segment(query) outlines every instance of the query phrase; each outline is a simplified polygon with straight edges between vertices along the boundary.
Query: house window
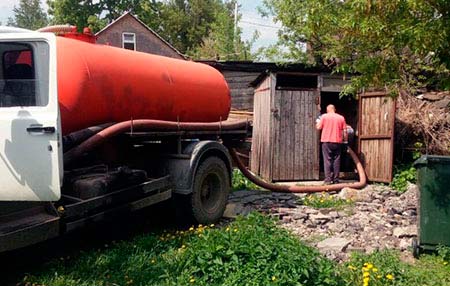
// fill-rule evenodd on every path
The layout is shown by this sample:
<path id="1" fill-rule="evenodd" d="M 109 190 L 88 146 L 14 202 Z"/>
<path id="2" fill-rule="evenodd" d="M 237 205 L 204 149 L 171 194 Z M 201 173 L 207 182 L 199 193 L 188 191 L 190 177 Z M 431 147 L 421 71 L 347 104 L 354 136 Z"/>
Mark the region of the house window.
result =
<path id="1" fill-rule="evenodd" d="M 136 38 L 134 33 L 123 33 L 122 36 L 122 47 L 126 49 L 132 50 L 136 50 Z"/>

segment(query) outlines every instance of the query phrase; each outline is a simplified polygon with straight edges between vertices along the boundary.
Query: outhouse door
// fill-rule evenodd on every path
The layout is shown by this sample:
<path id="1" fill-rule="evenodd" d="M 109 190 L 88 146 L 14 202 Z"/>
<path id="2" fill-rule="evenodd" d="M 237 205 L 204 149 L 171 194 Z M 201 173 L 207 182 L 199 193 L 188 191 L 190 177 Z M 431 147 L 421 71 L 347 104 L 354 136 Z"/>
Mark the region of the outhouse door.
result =
<path id="1" fill-rule="evenodd" d="M 319 180 L 319 154 L 318 133 L 315 127 L 315 119 L 318 115 L 317 104 L 320 95 L 317 89 L 309 90 L 276 90 L 273 97 L 272 122 L 273 133 L 272 174 L 273 181 L 286 181 Z"/>
<path id="2" fill-rule="evenodd" d="M 364 92 L 359 95 L 359 134 L 358 138 L 359 142 L 358 152 L 369 180 L 375 182 L 383 182 L 388 183 L 392 181 L 393 165 L 394 137 L 394 127 L 395 119 L 396 101 L 387 95 L 386 92 Z"/>

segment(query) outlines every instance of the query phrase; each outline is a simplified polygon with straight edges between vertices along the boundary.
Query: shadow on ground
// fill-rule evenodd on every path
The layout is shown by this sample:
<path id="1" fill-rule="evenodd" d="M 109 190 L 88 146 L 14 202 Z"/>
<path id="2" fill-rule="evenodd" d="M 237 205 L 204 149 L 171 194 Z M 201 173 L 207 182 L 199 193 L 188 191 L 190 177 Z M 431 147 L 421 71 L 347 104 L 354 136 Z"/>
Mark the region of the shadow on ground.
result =
<path id="1" fill-rule="evenodd" d="M 52 259 L 62 257 L 73 256 L 77 254 L 81 251 L 87 251 L 101 247 L 113 241 L 128 240 L 138 235 L 180 227 L 177 223 L 169 202 L 164 202 L 140 211 L 123 218 L 102 222 L 67 235 L 48 241 L 18 250 L 0 254 L 0 264 L 2 268 L 0 278 L 0 285 L 5 286 L 15 285 L 22 280 L 24 276 Z"/>

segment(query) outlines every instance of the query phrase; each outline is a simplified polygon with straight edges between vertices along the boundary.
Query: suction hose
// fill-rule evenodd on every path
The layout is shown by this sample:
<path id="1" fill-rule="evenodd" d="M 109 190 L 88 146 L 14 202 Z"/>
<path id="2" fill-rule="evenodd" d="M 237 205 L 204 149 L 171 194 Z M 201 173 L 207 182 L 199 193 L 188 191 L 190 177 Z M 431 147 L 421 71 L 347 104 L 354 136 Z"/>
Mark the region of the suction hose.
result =
<path id="1" fill-rule="evenodd" d="M 99 146 L 109 138 L 119 134 L 127 132 L 144 131 L 152 130 L 153 131 L 214 131 L 244 129 L 248 125 L 248 121 L 235 121 L 213 122 L 203 123 L 205 122 L 180 122 L 156 120 L 144 119 L 133 120 L 117 123 L 106 128 L 100 131 L 79 145 L 64 153 L 64 164 L 69 164 L 89 151 Z"/>
<path id="2" fill-rule="evenodd" d="M 228 148 L 229 152 L 244 176 L 257 185 L 263 188 L 274 192 L 293 193 L 305 193 L 328 192 L 336 192 L 346 187 L 357 189 L 363 188 L 367 183 L 367 181 L 364 169 L 356 154 L 349 147 L 347 151 L 356 165 L 359 177 L 359 182 L 351 183 L 342 183 L 330 185 L 310 186 L 294 186 L 275 184 L 266 182 L 252 174 L 245 166 L 240 159 L 237 153 L 234 148 Z"/>
<path id="3" fill-rule="evenodd" d="M 64 154 L 64 165 L 69 164 L 89 151 L 99 146 L 111 137 L 125 132 L 144 131 L 152 130 L 155 131 L 216 131 L 242 129 L 248 125 L 248 121 L 232 121 L 204 123 L 198 122 L 179 122 L 143 119 L 120 122 L 107 127 Z M 227 146 L 232 157 L 243 174 L 252 182 L 261 187 L 275 192 L 296 193 L 303 193 L 326 192 L 338 191 L 346 187 L 358 189 L 363 188 L 367 182 L 364 169 L 356 154 L 348 147 L 348 151 L 357 168 L 359 178 L 359 182 L 353 183 L 343 183 L 330 185 L 314 186 L 291 186 L 268 183 L 258 178 L 249 171 L 240 160 L 235 149 Z"/>
<path id="4" fill-rule="evenodd" d="M 76 32 L 76 26 L 68 25 L 52 25 L 54 26 L 49 26 L 41 28 L 36 31 L 41 32 L 50 32 L 59 34 L 61 33 L 65 33 Z"/>

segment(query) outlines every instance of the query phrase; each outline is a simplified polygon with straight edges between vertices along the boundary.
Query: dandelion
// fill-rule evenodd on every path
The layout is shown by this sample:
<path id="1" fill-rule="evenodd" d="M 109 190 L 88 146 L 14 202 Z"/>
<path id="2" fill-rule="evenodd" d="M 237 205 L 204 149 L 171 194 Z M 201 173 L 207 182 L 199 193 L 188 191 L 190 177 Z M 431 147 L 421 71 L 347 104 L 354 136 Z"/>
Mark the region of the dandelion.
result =
<path id="1" fill-rule="evenodd" d="M 276 276 L 272 276 L 271 279 L 272 281 L 276 281 L 277 280 Z"/>
<path id="2" fill-rule="evenodd" d="M 374 267 L 372 270 L 374 272 L 378 272 L 378 269 Z"/>
<path id="3" fill-rule="evenodd" d="M 449 262 L 445 261 L 444 260 L 443 265 L 448 265 L 448 263 Z"/>
<path id="4" fill-rule="evenodd" d="M 377 279 L 381 279 L 382 277 L 382 275 L 377 275 L 376 277 Z"/>
<path id="5" fill-rule="evenodd" d="M 151 261 L 152 264 L 155 264 L 156 262 L 155 258 L 154 260 L 153 258 Z"/>
<path id="6" fill-rule="evenodd" d="M 363 277 L 369 277 L 370 275 L 370 273 L 368 272 L 363 272 Z"/>
<path id="7" fill-rule="evenodd" d="M 363 286 L 368 286 L 369 284 L 369 283 L 370 278 L 369 277 L 365 277 L 363 280 Z"/>
<path id="8" fill-rule="evenodd" d="M 347 268 L 351 270 L 356 270 L 357 268 L 352 265 L 348 265 L 348 267 Z"/>
<path id="9" fill-rule="evenodd" d="M 236 228 L 235 227 L 234 232 L 237 232 L 239 230 Z"/>
<path id="10" fill-rule="evenodd" d="M 374 267 L 373 264 L 369 263 L 366 264 L 368 265 L 365 265 L 369 270 L 373 268 Z"/>
<path id="11" fill-rule="evenodd" d="M 195 282 L 195 278 L 193 277 L 191 277 L 189 281 L 190 283 L 194 283 Z"/>
<path id="12" fill-rule="evenodd" d="M 227 226 L 226 231 L 229 231 L 230 229 L 230 227 L 228 227 Z"/>
<path id="13" fill-rule="evenodd" d="M 195 228 L 191 226 L 189 229 L 189 231 L 193 231 L 194 229 Z"/>
<path id="14" fill-rule="evenodd" d="M 214 224 L 210 224 L 210 226 L 212 229 L 215 225 Z"/>
<path id="15" fill-rule="evenodd" d="M 391 274 L 387 274 L 386 277 L 388 280 L 393 280 L 394 278 L 395 277 Z"/>

